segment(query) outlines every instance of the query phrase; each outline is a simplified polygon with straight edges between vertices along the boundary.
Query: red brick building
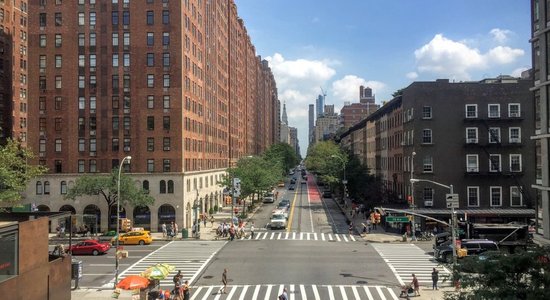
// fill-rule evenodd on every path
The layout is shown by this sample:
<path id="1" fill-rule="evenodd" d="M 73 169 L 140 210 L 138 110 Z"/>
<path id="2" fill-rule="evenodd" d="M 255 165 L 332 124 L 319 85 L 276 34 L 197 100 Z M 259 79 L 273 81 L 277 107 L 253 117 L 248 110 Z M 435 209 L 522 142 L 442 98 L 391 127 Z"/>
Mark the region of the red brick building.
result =
<path id="1" fill-rule="evenodd" d="M 28 190 L 29 199 L 45 210 L 65 210 L 97 215 L 100 228 L 104 229 L 116 219 L 100 198 L 92 197 L 73 203 L 62 202 L 63 195 L 79 174 L 109 172 L 120 164 L 124 157 L 131 156 L 131 163 L 125 162 L 123 168 L 157 200 L 154 205 L 139 208 L 125 207 L 126 215 L 140 226 L 157 229 L 161 223 L 175 221 L 188 228 L 195 215 L 222 204 L 222 188 L 217 184 L 228 165 L 243 156 L 259 154 L 273 143 L 274 138 L 264 138 L 274 125 L 272 111 L 279 110 L 275 82 L 268 67 L 256 56 L 254 48 L 233 1 L 175 0 L 160 0 L 58 1 L 34 1 L 30 6 L 30 59 L 29 72 L 32 76 L 29 91 L 33 101 L 28 112 L 35 120 L 30 128 L 29 143 L 38 155 L 39 163 L 49 168 L 49 174 L 32 183 Z M 200 209 L 196 212 L 190 208 L 197 199 Z"/>

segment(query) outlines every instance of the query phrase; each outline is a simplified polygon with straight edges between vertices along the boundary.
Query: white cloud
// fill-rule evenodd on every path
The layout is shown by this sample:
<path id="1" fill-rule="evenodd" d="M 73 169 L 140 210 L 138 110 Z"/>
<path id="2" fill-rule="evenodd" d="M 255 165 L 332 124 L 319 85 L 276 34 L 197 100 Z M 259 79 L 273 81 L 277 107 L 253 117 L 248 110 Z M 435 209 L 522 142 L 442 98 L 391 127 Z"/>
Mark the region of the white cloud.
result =
<path id="1" fill-rule="evenodd" d="M 343 104 L 345 102 L 359 102 L 359 88 L 362 84 L 362 86 L 369 87 L 373 90 L 373 94 L 376 94 L 377 91 L 384 89 L 385 85 L 384 83 L 376 81 L 368 81 L 364 79 L 354 75 L 347 75 L 342 78 L 338 80 L 335 80 L 332 84 L 332 96 L 334 96 L 334 103 L 339 109 Z"/>
<path id="2" fill-rule="evenodd" d="M 418 78 L 418 73 L 416 72 L 408 72 L 406 75 L 407 78 L 413 80 L 417 78 Z"/>
<path id="3" fill-rule="evenodd" d="M 512 31 L 504 29 L 495 28 L 491 30 L 490 33 L 493 37 L 493 40 L 500 44 L 502 44 L 508 41 L 508 37 L 511 33 L 512 35 Z"/>
<path id="4" fill-rule="evenodd" d="M 454 41 L 445 37 L 441 34 L 436 34 L 432 40 L 414 52 L 419 73 L 430 73 L 435 75 L 458 80 L 470 80 L 472 71 L 486 70 L 493 67 L 514 62 L 520 57 L 524 55 L 524 51 L 520 49 L 515 49 L 504 46 L 498 46 L 491 49 L 484 53 L 476 48 L 472 48 L 465 43 Z"/>

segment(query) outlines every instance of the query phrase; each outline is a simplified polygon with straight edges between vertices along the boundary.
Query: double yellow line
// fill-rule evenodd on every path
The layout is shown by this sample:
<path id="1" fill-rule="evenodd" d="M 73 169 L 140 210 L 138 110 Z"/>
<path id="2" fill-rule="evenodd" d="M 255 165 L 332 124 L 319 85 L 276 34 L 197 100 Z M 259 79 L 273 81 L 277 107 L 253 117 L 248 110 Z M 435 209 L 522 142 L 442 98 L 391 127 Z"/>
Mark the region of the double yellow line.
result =
<path id="1" fill-rule="evenodd" d="M 295 203 L 297 195 L 296 189 L 294 192 L 294 196 L 291 204 L 289 218 L 289 222 L 288 220 L 286 231 L 289 232 L 291 232 L 290 231 L 292 224 L 293 217 L 294 213 Z"/>

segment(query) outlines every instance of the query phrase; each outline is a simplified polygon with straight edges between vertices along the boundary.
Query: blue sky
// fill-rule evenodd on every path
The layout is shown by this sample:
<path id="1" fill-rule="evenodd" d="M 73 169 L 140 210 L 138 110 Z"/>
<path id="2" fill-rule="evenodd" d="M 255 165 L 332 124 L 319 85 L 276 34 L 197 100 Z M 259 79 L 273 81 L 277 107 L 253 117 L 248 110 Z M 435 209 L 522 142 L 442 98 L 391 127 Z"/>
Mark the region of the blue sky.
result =
<path id="1" fill-rule="evenodd" d="M 286 103 L 290 126 L 297 127 L 303 156 L 307 148 L 307 124 L 308 104 L 312 104 L 323 87 L 327 92 L 326 104 L 334 104 L 337 112 L 346 102 L 358 102 L 359 85 L 364 85 L 373 88 L 377 104 L 391 99 L 391 94 L 415 81 L 432 81 L 441 77 L 457 81 L 478 80 L 503 74 L 519 76 L 520 72 L 531 67 L 530 30 L 530 2 L 525 0 L 462 0 L 458 1 L 434 0 L 393 0 L 235 0 L 239 15 L 243 20 L 258 54 L 269 61 L 276 80 L 280 101 Z"/>

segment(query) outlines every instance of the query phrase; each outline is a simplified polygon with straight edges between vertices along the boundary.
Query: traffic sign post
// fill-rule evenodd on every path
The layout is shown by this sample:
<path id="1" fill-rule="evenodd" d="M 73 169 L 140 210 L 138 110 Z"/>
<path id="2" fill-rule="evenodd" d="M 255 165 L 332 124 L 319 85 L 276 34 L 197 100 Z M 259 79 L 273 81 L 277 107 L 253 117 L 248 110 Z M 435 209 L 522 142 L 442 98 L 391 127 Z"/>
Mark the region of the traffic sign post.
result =
<path id="1" fill-rule="evenodd" d="M 387 216 L 385 220 L 386 220 L 386 222 L 404 223 L 406 223 L 410 222 L 410 221 L 409 217 L 405 216 Z"/>
<path id="2" fill-rule="evenodd" d="M 446 202 L 447 208 L 459 208 L 459 196 L 458 194 L 450 193 L 451 194 L 446 194 Z"/>

